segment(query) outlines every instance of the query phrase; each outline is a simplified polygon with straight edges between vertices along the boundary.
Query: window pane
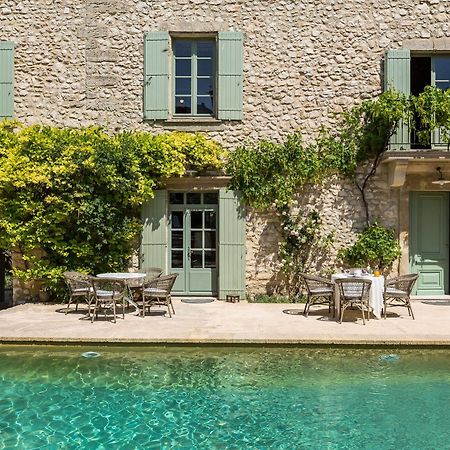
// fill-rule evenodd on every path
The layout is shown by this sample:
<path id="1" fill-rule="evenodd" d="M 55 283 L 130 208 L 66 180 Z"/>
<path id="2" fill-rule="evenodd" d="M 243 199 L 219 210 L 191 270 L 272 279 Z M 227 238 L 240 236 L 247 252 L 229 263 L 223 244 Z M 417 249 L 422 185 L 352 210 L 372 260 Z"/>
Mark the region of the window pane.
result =
<path id="1" fill-rule="evenodd" d="M 213 86 L 212 79 L 210 78 L 201 78 L 197 79 L 197 91 L 198 95 L 207 95 L 212 96 L 213 94 Z"/>
<path id="2" fill-rule="evenodd" d="M 212 251 L 205 251 L 205 267 L 211 268 L 215 268 L 216 266 L 216 251 L 214 250 Z"/>
<path id="3" fill-rule="evenodd" d="M 439 81 L 450 81 L 450 57 L 436 57 L 434 58 L 435 70 L 436 82 Z"/>
<path id="4" fill-rule="evenodd" d="M 218 202 L 218 194 L 216 193 L 204 193 L 204 198 L 203 202 L 206 204 L 217 204 Z"/>
<path id="5" fill-rule="evenodd" d="M 173 229 L 182 229 L 183 227 L 183 212 L 181 211 L 175 211 L 171 213 L 171 225 Z"/>
<path id="6" fill-rule="evenodd" d="M 169 196 L 169 200 L 170 204 L 183 204 L 184 202 L 184 194 L 182 193 L 170 193 Z"/>
<path id="7" fill-rule="evenodd" d="M 196 229 L 202 229 L 202 215 L 203 215 L 201 211 L 192 211 L 191 214 L 191 228 Z"/>
<path id="8" fill-rule="evenodd" d="M 171 267 L 174 268 L 183 268 L 183 251 L 181 250 L 173 250 L 171 253 Z"/>
<path id="9" fill-rule="evenodd" d="M 213 57 L 214 51 L 214 42 L 212 41 L 198 41 L 197 46 L 197 56 L 200 57 Z"/>
<path id="10" fill-rule="evenodd" d="M 189 59 L 176 59 L 175 64 L 175 75 L 178 76 L 191 76 L 191 60 Z"/>
<path id="11" fill-rule="evenodd" d="M 198 97 L 197 98 L 197 114 L 210 114 L 210 116 L 213 112 L 213 103 L 211 97 L 206 97 L 200 96 Z"/>
<path id="12" fill-rule="evenodd" d="M 191 248 L 199 249 L 203 248 L 202 237 L 202 231 L 191 231 Z"/>
<path id="13" fill-rule="evenodd" d="M 191 254 L 191 268 L 201 268 L 203 267 L 202 260 L 202 252 L 201 250 L 199 251 L 192 251 Z"/>
<path id="14" fill-rule="evenodd" d="M 191 55 L 191 41 L 183 40 L 175 40 L 174 43 L 174 53 L 176 57 L 190 57 Z"/>
<path id="15" fill-rule="evenodd" d="M 207 248 L 216 248 L 216 232 L 214 231 L 205 231 L 205 242 L 204 247 Z"/>
<path id="16" fill-rule="evenodd" d="M 205 211 L 205 228 L 210 229 L 216 229 L 216 213 L 213 211 Z"/>
<path id="17" fill-rule="evenodd" d="M 187 203 L 190 204 L 201 204 L 201 194 L 199 193 L 188 193 L 187 196 Z"/>
<path id="18" fill-rule="evenodd" d="M 172 248 L 177 249 L 183 249 L 183 231 L 172 231 L 171 233 L 172 241 L 171 246 L 172 244 Z"/>
<path id="19" fill-rule="evenodd" d="M 176 96 L 175 99 L 176 102 L 175 111 L 176 114 L 190 114 L 191 112 L 191 98 L 187 96 L 180 97 Z"/>
<path id="20" fill-rule="evenodd" d="M 176 95 L 188 95 L 188 97 L 191 93 L 191 79 L 189 78 L 176 78 L 175 83 L 175 90 Z"/>
<path id="21" fill-rule="evenodd" d="M 211 59 L 198 59 L 197 64 L 197 75 L 200 76 L 206 76 L 211 77 L 213 73 L 212 68 L 213 68 L 213 64 Z"/>

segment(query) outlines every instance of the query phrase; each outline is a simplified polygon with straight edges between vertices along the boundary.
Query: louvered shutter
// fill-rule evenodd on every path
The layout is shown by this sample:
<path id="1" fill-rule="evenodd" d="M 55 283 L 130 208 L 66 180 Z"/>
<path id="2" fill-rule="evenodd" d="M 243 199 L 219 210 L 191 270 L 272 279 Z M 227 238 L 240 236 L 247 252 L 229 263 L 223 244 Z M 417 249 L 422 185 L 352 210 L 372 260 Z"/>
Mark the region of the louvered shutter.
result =
<path id="1" fill-rule="evenodd" d="M 410 50 L 404 49 L 398 50 L 390 50 L 386 52 L 385 59 L 385 69 L 384 86 L 385 90 L 390 89 L 394 89 L 408 96 L 410 95 L 411 73 L 411 63 Z M 407 123 L 401 122 L 397 130 L 390 140 L 390 150 L 410 149 L 410 131 Z"/>
<path id="2" fill-rule="evenodd" d="M 152 120 L 163 120 L 168 118 L 169 108 L 168 100 L 169 96 L 168 88 L 169 88 L 169 32 L 150 32 L 145 34 L 144 43 L 144 118 Z"/>
<path id="3" fill-rule="evenodd" d="M 218 118 L 224 120 L 242 120 L 243 85 L 243 34 L 240 32 L 218 32 Z"/>
<path id="4" fill-rule="evenodd" d="M 14 46 L 13 42 L 5 41 L 0 41 L 0 120 L 6 118 L 13 118 L 14 92 L 13 93 L 14 86 Z"/>
<path id="5" fill-rule="evenodd" d="M 221 189 L 219 193 L 219 294 L 219 298 L 223 299 L 228 295 L 238 295 L 245 299 L 245 215 L 240 203 L 238 194 L 232 191 Z"/>
<path id="6" fill-rule="evenodd" d="M 140 267 L 144 269 L 152 267 L 157 267 L 163 269 L 163 271 L 167 271 L 167 219 L 167 206 L 168 194 L 166 190 L 159 190 L 154 192 L 154 198 L 142 206 L 142 211 L 143 229 L 142 233 L 140 255 Z"/>

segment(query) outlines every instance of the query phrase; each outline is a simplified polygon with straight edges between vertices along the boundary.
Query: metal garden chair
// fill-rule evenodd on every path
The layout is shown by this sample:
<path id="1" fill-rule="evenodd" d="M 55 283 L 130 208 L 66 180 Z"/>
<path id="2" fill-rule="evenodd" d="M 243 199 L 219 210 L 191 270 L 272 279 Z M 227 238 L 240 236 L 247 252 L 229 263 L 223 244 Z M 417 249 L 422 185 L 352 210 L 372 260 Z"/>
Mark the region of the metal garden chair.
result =
<path id="1" fill-rule="evenodd" d="M 383 309 L 384 313 L 384 317 L 386 320 L 387 312 L 387 306 L 402 306 L 408 308 L 408 313 L 415 320 L 411 305 L 410 296 L 415 283 L 418 278 L 418 274 L 408 274 L 386 281 L 385 285 Z"/>
<path id="2" fill-rule="evenodd" d="M 63 275 L 69 291 L 69 299 L 65 315 L 69 312 L 69 309 L 72 302 L 76 302 L 76 306 L 75 311 L 79 310 L 78 309 L 78 304 L 80 299 L 86 300 L 88 307 L 88 313 L 90 316 L 91 309 L 91 305 L 93 298 L 93 289 L 90 282 L 88 275 L 79 272 L 73 271 L 65 271 Z"/>
<path id="3" fill-rule="evenodd" d="M 343 316 L 345 311 L 348 307 L 357 306 L 362 312 L 363 323 L 365 326 L 365 316 L 364 311 L 367 311 L 367 319 L 370 320 L 370 315 L 369 294 L 372 282 L 370 280 L 362 278 L 344 278 L 335 280 L 336 285 L 336 289 L 338 289 L 339 295 L 339 306 L 340 316 L 339 323 L 342 323 Z"/>
<path id="4" fill-rule="evenodd" d="M 333 317 L 335 312 L 334 301 L 334 284 L 329 280 L 321 277 L 304 274 L 300 274 L 307 291 L 307 300 L 304 311 L 305 316 L 308 317 L 310 307 L 313 305 L 328 305 L 329 313 L 333 307 Z"/>
<path id="5" fill-rule="evenodd" d="M 160 276 L 144 282 L 142 294 L 142 315 L 144 318 L 147 307 L 150 311 L 151 307 L 156 305 L 167 306 L 169 315 L 169 317 L 172 317 L 171 308 L 174 315 L 175 313 L 171 298 L 171 291 L 178 275 L 179 274 L 169 274 L 171 275 Z"/>

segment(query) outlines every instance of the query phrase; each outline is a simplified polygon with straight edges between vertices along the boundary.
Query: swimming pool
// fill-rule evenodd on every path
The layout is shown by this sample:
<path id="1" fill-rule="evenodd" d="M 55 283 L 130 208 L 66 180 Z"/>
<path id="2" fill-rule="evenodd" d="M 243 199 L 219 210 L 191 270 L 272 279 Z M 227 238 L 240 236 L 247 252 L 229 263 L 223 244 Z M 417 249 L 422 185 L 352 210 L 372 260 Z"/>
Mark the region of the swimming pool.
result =
<path id="1" fill-rule="evenodd" d="M 435 449 L 448 448 L 450 439 L 450 350 L 411 349 L 275 348 L 227 348 L 155 347 L 150 348 L 108 347 L 0 347 L 0 448 L 49 449 L 91 448 L 272 449 Z M 89 358 L 81 356 L 86 351 L 100 351 L 101 357 Z"/>

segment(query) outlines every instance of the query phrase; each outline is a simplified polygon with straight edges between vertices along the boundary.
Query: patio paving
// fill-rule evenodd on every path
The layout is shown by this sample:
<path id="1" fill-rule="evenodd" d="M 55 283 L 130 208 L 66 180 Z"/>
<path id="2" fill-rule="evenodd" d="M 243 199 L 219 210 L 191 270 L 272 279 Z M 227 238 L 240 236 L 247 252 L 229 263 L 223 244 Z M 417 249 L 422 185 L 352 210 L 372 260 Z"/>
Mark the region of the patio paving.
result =
<path id="1" fill-rule="evenodd" d="M 450 302 L 443 299 L 439 303 L 427 300 L 415 300 L 413 304 L 416 320 L 410 319 L 405 308 L 393 308 L 387 320 L 371 319 L 364 327 L 358 311 L 351 311 L 344 319 L 344 323 L 340 324 L 329 317 L 328 310 L 316 306 L 308 318 L 303 317 L 303 304 L 256 304 L 243 301 L 239 303 L 228 303 L 221 301 L 200 304 L 188 303 L 175 299 L 174 304 L 177 313 L 172 319 L 164 315 L 165 308 L 153 308 L 151 315 L 144 318 L 137 316 L 134 308 L 125 314 L 125 319 L 118 318 L 116 325 L 102 317 L 93 323 L 85 317 L 86 307 L 81 303 L 77 313 L 72 306 L 69 314 L 65 315 L 65 306 L 53 304 L 24 304 L 0 311 L 0 343 L 23 342 L 51 342 L 60 343 L 105 342 L 153 344 L 157 343 L 198 344 L 214 343 L 233 344 L 239 343 L 272 344 L 321 344 L 408 345 L 450 345 Z"/>

